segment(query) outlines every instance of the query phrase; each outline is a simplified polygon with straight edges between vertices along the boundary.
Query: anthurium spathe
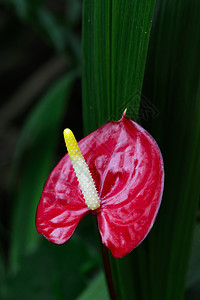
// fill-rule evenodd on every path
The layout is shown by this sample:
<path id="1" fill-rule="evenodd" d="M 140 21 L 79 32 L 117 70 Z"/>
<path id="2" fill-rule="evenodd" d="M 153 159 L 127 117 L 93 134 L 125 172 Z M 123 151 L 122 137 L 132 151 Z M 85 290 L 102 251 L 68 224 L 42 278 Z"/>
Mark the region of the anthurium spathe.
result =
<path id="1" fill-rule="evenodd" d="M 69 240 L 81 219 L 90 212 L 97 217 L 102 243 L 109 248 L 115 258 L 123 257 L 140 244 L 152 227 L 160 205 L 163 190 L 164 176 L 163 160 L 158 146 L 150 134 L 134 121 L 126 118 L 124 113 L 121 120 L 109 122 L 87 136 L 78 143 L 80 151 L 73 135 L 69 130 L 64 132 L 68 149 L 68 153 L 60 161 L 51 173 L 46 183 L 37 209 L 36 220 L 37 231 L 42 234 L 50 241 L 57 244 L 62 244 Z M 86 168 L 81 169 L 85 158 Z"/>

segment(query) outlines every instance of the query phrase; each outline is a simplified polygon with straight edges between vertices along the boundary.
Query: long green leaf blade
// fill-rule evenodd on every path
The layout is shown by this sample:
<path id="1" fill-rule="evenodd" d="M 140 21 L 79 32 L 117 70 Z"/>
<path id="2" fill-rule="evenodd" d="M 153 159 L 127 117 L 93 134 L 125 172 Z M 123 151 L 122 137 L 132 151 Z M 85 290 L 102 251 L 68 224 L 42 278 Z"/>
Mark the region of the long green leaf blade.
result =
<path id="1" fill-rule="evenodd" d="M 184 299 L 185 285 L 193 234 L 197 213 L 199 192 L 200 164 L 199 150 L 200 146 L 200 104 L 199 100 L 200 92 L 200 62 L 199 58 L 200 36 L 200 21 L 198 12 L 200 8 L 200 3 L 196 1 L 164 1 L 159 2 L 157 14 L 151 42 L 145 84 L 144 93 L 153 103 L 159 111 L 158 118 L 147 124 L 161 147 L 164 158 L 166 175 L 164 196 L 160 212 L 149 239 L 143 246 L 149 249 L 150 255 L 146 254 L 149 261 L 149 276 L 151 280 L 151 299 L 164 299 L 169 300 Z"/>
<path id="2" fill-rule="evenodd" d="M 110 117 L 111 111 L 111 93 L 110 89 L 111 85 L 111 41 L 110 37 L 111 31 L 111 1 L 87 0 L 83 2 L 83 23 L 82 36 L 83 34 L 82 43 L 82 80 L 83 102 L 84 131 L 87 133 L 95 129 L 104 122 L 106 117 Z"/>
<path id="3" fill-rule="evenodd" d="M 83 9 L 82 70 L 83 119 L 85 135 L 100 126 L 107 121 L 120 119 L 125 108 L 128 108 L 127 112 L 127 116 L 137 119 L 139 110 L 141 91 L 142 86 L 150 33 L 154 11 L 155 0 L 115 0 L 111 1 L 103 0 L 85 0 L 83 3 Z M 133 275 L 133 271 L 130 264 L 129 258 L 117 262 L 111 259 L 114 282 L 117 295 L 117 299 L 136 299 L 137 295 L 132 281 Z M 144 273 L 146 266 L 141 269 L 138 265 L 137 267 L 142 274 Z"/>
<path id="4" fill-rule="evenodd" d="M 130 1 L 85 0 L 83 4 L 83 31 L 82 50 L 83 54 L 82 71 L 83 107 L 84 127 L 85 133 L 92 131 L 108 120 L 121 118 L 124 109 L 128 108 L 127 115 L 136 118 L 139 110 L 140 96 L 143 80 L 144 70 L 150 32 L 154 10 L 155 0 L 148 1 L 144 0 L 137 1 L 129 0 Z"/>

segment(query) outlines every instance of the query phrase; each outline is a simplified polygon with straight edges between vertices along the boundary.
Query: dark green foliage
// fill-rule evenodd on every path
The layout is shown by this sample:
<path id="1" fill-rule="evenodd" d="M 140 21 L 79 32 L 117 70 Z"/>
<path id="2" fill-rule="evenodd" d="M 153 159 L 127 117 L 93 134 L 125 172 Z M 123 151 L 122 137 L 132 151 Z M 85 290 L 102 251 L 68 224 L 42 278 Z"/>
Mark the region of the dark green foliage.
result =
<path id="1" fill-rule="evenodd" d="M 199 154 L 200 144 L 200 75 L 199 71 L 200 67 L 199 53 L 200 41 L 200 23 L 198 12 L 200 5 L 199 1 L 161 1 L 160 5 L 152 32 L 152 38 L 149 49 L 149 56 L 144 90 L 145 94 L 159 110 L 159 117 L 146 125 L 151 128 L 151 132 L 158 142 L 163 153 L 165 164 L 165 189 L 163 201 L 159 215 L 154 228 L 146 246 L 149 250 L 149 274 L 152 284 L 152 299 L 183 299 L 193 233 L 197 215 L 199 193 L 200 189 L 200 158 Z M 157 286 L 153 285 L 156 280 Z"/>
<path id="2" fill-rule="evenodd" d="M 83 293 L 75 300 L 86 300 L 91 299 L 100 300 L 104 299 L 105 300 L 110 300 L 109 295 L 106 287 L 106 283 L 104 274 L 101 271 L 90 283 Z"/>
<path id="3" fill-rule="evenodd" d="M 80 58 L 80 41 L 78 35 L 74 29 L 74 27 L 80 19 L 81 8 L 81 4 L 79 0 L 67 1 L 66 0 L 61 3 L 62 5 L 57 4 L 56 1 L 50 1 L 38 0 L 34 1 L 24 0 L 3 0 L 4 4 L 15 12 L 24 23 L 30 24 L 33 28 L 37 29 L 54 48 L 59 52 L 64 52 L 68 50 L 72 51 L 74 57 L 79 60 Z"/>
<path id="4" fill-rule="evenodd" d="M 4 130 L 9 133 L 15 132 L 21 126 L 18 142 L 12 162 L 2 170 L 1 179 L 8 173 L 10 181 L 1 184 L 1 195 L 4 203 L 1 207 L 0 233 L 1 237 L 0 250 L 0 299 L 5 300 L 17 299 L 60 300 L 109 299 L 103 274 L 100 268 L 100 251 L 97 250 L 98 240 L 97 232 L 90 216 L 81 221 L 71 241 L 62 246 L 56 246 L 48 242 L 37 234 L 34 223 L 36 207 L 45 181 L 50 171 L 65 152 L 65 145 L 60 151 L 60 155 L 56 155 L 59 144 L 62 144 L 62 122 L 65 117 L 65 125 L 77 130 L 81 119 L 77 107 L 80 94 L 80 83 L 76 80 L 79 76 L 81 52 L 80 39 L 81 34 L 80 17 L 82 6 L 82 95 L 83 127 L 78 128 L 78 135 L 87 134 L 107 121 L 120 119 L 124 109 L 128 107 L 127 116 L 136 119 L 151 133 L 158 143 L 163 154 L 165 165 L 165 187 L 162 205 L 152 231 L 143 243 L 123 259 L 115 260 L 110 256 L 114 283 L 118 300 L 200 300 L 200 254 L 199 211 L 198 207 L 200 180 L 200 60 L 199 56 L 200 42 L 200 2 L 196 0 L 158 0 L 154 11 L 155 0 L 82 0 L 65 0 L 61 1 L 3 0 L 1 5 L 9 14 L 9 20 L 1 18 L 0 34 L 2 42 L 0 57 L 1 65 L 2 101 L 5 105 L 20 87 L 22 92 L 27 79 L 43 64 L 61 54 L 67 57 L 68 70 L 62 75 L 64 68 L 58 71 L 43 84 L 35 95 L 37 99 L 28 104 L 15 119 L 7 115 L 0 118 L 3 124 L 0 133 Z M 36 31 L 33 44 L 27 39 L 30 28 Z M 30 49 L 27 45 L 36 45 L 36 34 L 46 42 Z M 18 66 L 17 74 L 13 74 L 14 66 Z M 22 23 L 15 26 L 17 18 Z M 33 92 L 38 86 L 32 86 Z M 30 97 L 31 88 L 26 100 Z M 34 58 L 42 53 L 40 58 Z"/>
<path id="5" fill-rule="evenodd" d="M 56 147 L 57 143 L 58 143 L 61 121 L 64 115 L 64 111 L 67 107 L 67 98 L 69 97 L 72 86 L 76 77 L 76 71 L 59 80 L 41 100 L 38 106 L 33 111 L 31 115 L 28 119 L 21 134 L 15 154 L 15 161 L 13 162 L 12 181 L 15 181 L 15 209 L 13 213 L 13 218 L 11 236 L 11 270 L 16 271 L 19 266 L 20 260 L 23 255 L 28 249 L 33 247 L 37 244 L 38 236 L 34 224 L 36 208 L 45 182 L 50 171 L 53 165 L 51 163 L 55 155 Z M 16 181 L 19 173 L 20 175 L 20 186 L 17 190 Z"/>
<path id="6" fill-rule="evenodd" d="M 83 54 L 82 65 L 83 112 L 85 133 L 90 132 L 111 119 L 117 120 L 121 118 L 123 111 L 128 108 L 127 115 L 133 118 L 137 118 L 144 72 L 148 43 L 151 27 L 155 0 L 148 1 L 144 0 L 140 1 L 113 1 L 85 0 L 83 4 L 83 31 L 82 50 Z"/>
<path id="7" fill-rule="evenodd" d="M 60 246 L 54 245 L 44 240 L 40 246 L 24 255 L 21 263 L 21 267 L 17 274 L 9 277 L 7 284 L 7 288 L 5 292 L 5 299 L 11 300 L 15 298 L 23 300 L 28 299 L 32 300 L 36 299 L 46 299 L 50 300 L 59 299 L 57 300 L 63 299 L 74 300 L 87 285 L 95 273 L 96 269 L 98 266 L 98 262 L 96 254 L 82 239 L 75 239 L 69 241 L 67 245 L 62 245 Z"/>
<path id="8" fill-rule="evenodd" d="M 193 296 L 195 294 L 198 300 L 200 289 L 199 291 L 200 283 L 200 238 L 199 240 L 200 232 L 200 224 L 198 224 L 198 225 L 196 228 L 193 240 L 192 252 L 191 253 L 190 261 L 187 279 L 187 284 L 186 286 L 187 290 L 186 299 L 194 299 Z"/>

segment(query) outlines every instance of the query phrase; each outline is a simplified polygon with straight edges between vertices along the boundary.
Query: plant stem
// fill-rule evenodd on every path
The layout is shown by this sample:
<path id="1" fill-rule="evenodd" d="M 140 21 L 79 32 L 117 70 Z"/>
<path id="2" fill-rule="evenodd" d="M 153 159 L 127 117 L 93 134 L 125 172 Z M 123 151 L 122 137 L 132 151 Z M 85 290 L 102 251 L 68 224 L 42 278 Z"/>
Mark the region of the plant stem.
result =
<path id="1" fill-rule="evenodd" d="M 109 253 L 107 247 L 105 247 L 102 243 L 100 234 L 98 229 L 98 231 L 100 239 L 101 249 L 103 261 L 105 273 L 107 284 L 109 292 L 110 298 L 112 300 L 117 300 L 116 294 L 115 292 L 113 280 L 112 276 L 111 263 L 110 265 Z M 98 224 L 96 216 L 95 218 L 97 226 L 98 228 Z"/>
<path id="2" fill-rule="evenodd" d="M 111 300 L 117 300 L 114 287 L 112 276 L 111 266 L 110 263 L 108 250 L 101 242 L 101 248 L 103 260 L 105 272 L 106 278 L 107 283 Z"/>

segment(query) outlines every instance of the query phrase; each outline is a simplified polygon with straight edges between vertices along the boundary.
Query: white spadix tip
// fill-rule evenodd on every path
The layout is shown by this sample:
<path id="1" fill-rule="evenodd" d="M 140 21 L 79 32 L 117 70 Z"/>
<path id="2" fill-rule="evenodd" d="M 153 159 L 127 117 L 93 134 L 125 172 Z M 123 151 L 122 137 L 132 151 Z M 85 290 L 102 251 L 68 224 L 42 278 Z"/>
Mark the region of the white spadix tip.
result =
<path id="1" fill-rule="evenodd" d="M 84 198 L 87 205 L 90 209 L 94 210 L 100 207 L 100 201 L 95 185 L 88 167 L 83 156 L 76 140 L 73 133 L 70 129 L 66 128 L 63 133 L 66 145 L 71 162 L 77 178 Z"/>

